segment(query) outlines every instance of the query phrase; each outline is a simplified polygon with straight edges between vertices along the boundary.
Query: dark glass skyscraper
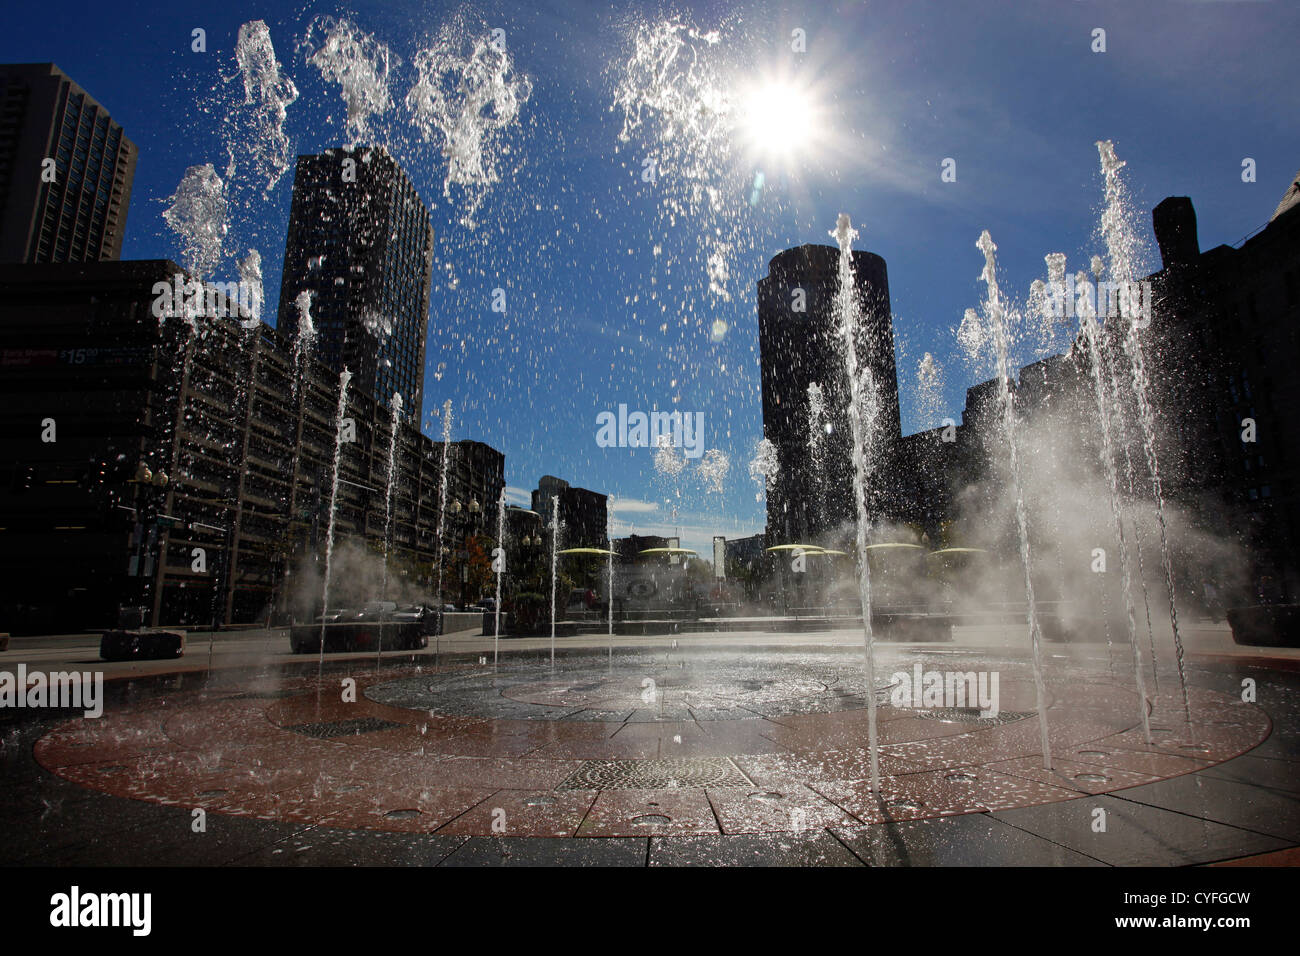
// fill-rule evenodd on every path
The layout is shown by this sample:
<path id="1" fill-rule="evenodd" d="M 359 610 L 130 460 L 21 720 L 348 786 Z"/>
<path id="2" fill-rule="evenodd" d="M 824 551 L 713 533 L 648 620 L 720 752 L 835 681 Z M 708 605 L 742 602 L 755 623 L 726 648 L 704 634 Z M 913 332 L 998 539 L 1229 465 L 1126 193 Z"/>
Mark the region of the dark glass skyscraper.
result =
<path id="1" fill-rule="evenodd" d="M 423 395 L 425 344 L 431 284 L 434 236 L 429 213 L 406 173 L 383 148 L 329 149 L 322 154 L 299 156 L 297 160 L 277 322 L 278 329 L 296 336 L 299 314 L 297 300 L 301 293 L 310 292 L 310 313 L 318 333 L 317 356 L 339 371 L 346 366 L 353 375 L 353 385 L 388 407 L 395 392 L 401 394 L 406 413 L 418 417 Z"/>
<path id="2" fill-rule="evenodd" d="M 138 150 L 104 108 L 52 63 L 0 65 L 0 261 L 37 263 L 117 260 L 120 255 Z"/>
<path id="3" fill-rule="evenodd" d="M 757 282 L 764 435 L 776 447 L 779 472 L 768 497 L 768 532 L 775 544 L 805 542 L 842 529 L 857 518 L 852 489 L 853 470 L 851 429 L 847 414 L 849 390 L 835 300 L 839 290 L 839 250 L 830 246 L 806 245 L 783 251 L 770 261 L 768 275 Z M 900 423 L 891 313 L 885 260 L 871 253 L 859 251 L 852 253 L 862 318 L 855 341 L 859 372 L 869 369 L 880 399 L 875 440 L 867 453 L 871 465 L 882 469 L 899 443 Z M 824 410 L 816 443 L 810 444 L 811 385 L 820 388 Z"/>

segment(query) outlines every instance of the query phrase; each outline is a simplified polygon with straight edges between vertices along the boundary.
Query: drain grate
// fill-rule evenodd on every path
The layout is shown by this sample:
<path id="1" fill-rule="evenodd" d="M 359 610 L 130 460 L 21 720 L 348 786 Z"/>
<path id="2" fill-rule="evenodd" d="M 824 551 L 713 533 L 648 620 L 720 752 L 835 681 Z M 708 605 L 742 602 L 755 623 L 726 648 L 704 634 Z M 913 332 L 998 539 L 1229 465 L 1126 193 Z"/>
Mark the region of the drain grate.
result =
<path id="1" fill-rule="evenodd" d="M 955 707 L 953 708 L 938 708 L 918 711 L 919 717 L 951 723 L 961 723 L 982 726 L 995 726 L 1012 722 L 1035 716 L 1036 712 L 1021 712 L 1002 710 L 994 717 L 982 717 L 980 709 L 971 707 Z"/>
<path id="2" fill-rule="evenodd" d="M 327 739 L 378 732 L 401 727 L 402 724 L 372 717 L 366 717 L 340 721 L 313 723 L 290 726 L 287 729 L 303 735 L 319 739 Z"/>
<path id="3" fill-rule="evenodd" d="M 704 787 L 748 787 L 750 783 L 729 760 L 718 758 L 668 758 L 640 760 L 597 760 L 587 761 L 559 786 L 556 790 L 615 790 L 670 789 Z"/>

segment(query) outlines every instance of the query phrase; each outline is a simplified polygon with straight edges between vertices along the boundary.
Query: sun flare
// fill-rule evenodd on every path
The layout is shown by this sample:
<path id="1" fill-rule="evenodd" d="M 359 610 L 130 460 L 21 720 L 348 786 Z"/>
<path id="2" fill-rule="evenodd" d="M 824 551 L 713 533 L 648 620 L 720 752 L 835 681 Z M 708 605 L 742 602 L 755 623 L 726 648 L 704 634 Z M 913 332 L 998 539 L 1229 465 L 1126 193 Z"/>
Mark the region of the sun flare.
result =
<path id="1" fill-rule="evenodd" d="M 814 99 L 806 89 L 790 79 L 760 81 L 744 97 L 739 125 L 747 145 L 756 158 L 787 161 L 807 152 L 815 132 L 818 110 Z"/>

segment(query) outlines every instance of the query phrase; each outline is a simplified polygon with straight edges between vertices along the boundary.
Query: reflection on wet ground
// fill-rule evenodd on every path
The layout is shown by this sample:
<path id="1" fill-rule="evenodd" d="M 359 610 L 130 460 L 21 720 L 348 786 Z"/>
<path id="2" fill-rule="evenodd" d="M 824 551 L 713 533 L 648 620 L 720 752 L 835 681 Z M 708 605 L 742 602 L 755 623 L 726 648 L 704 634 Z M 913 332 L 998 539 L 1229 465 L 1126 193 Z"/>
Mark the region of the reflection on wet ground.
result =
<path id="1" fill-rule="evenodd" d="M 877 667 L 882 783 L 876 794 L 867 782 L 866 697 L 859 650 L 710 647 L 561 653 L 553 671 L 543 655 L 515 654 L 494 672 L 476 656 L 441 663 L 333 661 L 319 684 L 313 667 L 111 681 L 104 718 L 26 716 L 3 725 L 5 863 L 438 863 L 1033 864 L 1205 863 L 1279 851 L 1300 843 L 1300 726 L 1294 673 L 1223 660 L 1192 670 L 1193 723 L 1186 724 L 1177 692 L 1152 699 L 1152 743 L 1143 741 L 1133 688 L 1089 663 L 1056 663 L 1048 682 L 1053 769 L 1042 767 L 1031 673 L 1022 662 L 989 653 L 896 649 L 899 666 Z M 998 674 L 999 714 L 994 720 L 972 706 L 897 707 L 897 683 L 918 661 L 926 671 Z M 1257 702 L 1241 701 L 1242 677 L 1256 679 Z M 195 810 L 202 810 L 206 829 L 194 832 Z"/>

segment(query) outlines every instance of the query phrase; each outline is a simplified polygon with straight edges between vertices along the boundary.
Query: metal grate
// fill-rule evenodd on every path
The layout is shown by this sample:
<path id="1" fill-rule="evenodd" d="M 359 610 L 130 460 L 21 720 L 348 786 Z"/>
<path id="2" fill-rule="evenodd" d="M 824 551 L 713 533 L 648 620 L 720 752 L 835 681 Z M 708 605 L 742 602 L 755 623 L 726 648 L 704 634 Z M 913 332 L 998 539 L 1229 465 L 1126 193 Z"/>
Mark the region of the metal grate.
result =
<path id="1" fill-rule="evenodd" d="M 383 731 L 403 726 L 402 724 L 372 717 L 366 717 L 340 721 L 313 723 L 292 726 L 285 728 L 294 732 L 319 739 L 328 739 Z"/>
<path id="2" fill-rule="evenodd" d="M 555 789 L 560 790 L 617 790 L 668 789 L 710 787 L 747 787 L 752 783 L 726 758 L 666 758 L 639 760 L 592 760 L 586 762 Z"/>
<path id="3" fill-rule="evenodd" d="M 1012 722 L 1035 716 L 1036 711 L 1020 712 L 1003 710 L 995 717 L 981 717 L 980 708 L 968 707 L 921 709 L 917 715 L 923 718 L 951 723 L 959 723 L 983 726 L 995 726 Z"/>

